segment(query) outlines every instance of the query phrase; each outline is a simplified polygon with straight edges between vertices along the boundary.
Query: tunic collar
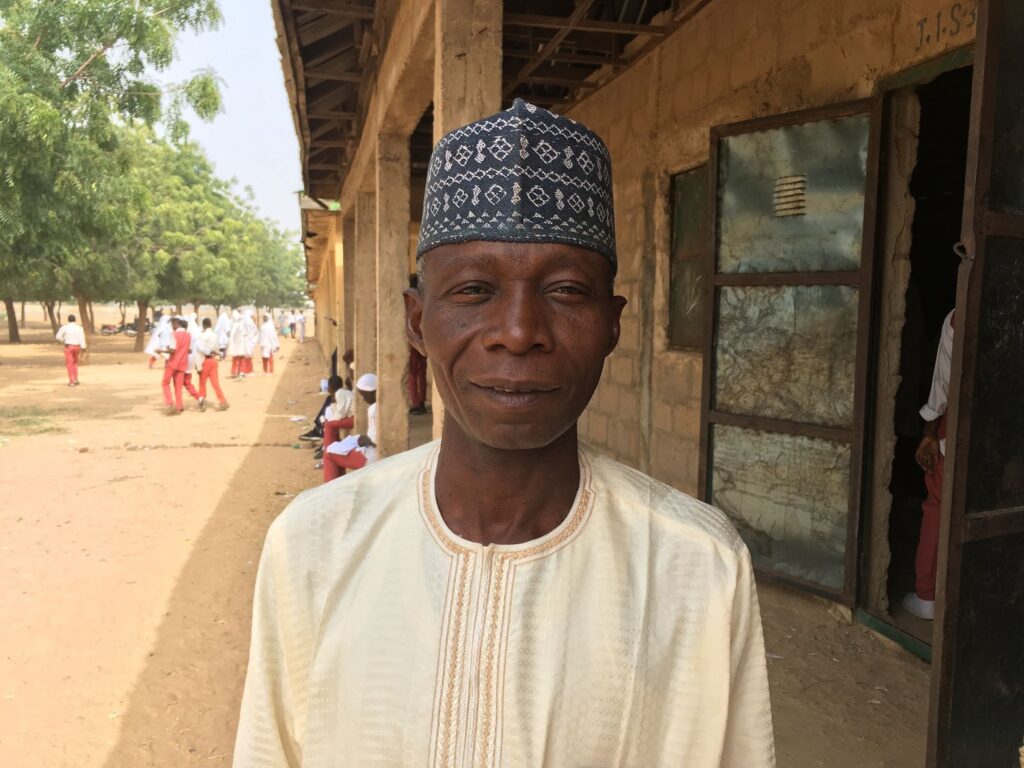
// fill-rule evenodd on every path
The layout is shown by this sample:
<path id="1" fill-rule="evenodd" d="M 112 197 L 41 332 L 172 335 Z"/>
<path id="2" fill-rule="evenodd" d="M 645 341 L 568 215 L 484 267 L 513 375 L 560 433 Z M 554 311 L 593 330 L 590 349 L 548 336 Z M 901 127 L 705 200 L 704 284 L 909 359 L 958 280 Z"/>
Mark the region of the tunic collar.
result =
<path id="1" fill-rule="evenodd" d="M 521 562 L 545 557 L 565 547 L 580 534 L 590 517 L 594 501 L 590 463 L 583 451 L 579 451 L 580 483 L 569 514 L 556 528 L 539 538 L 515 544 L 491 544 L 486 546 L 460 537 L 450 529 L 444 521 L 436 504 L 435 480 L 440 443 L 429 453 L 426 465 L 420 475 L 420 509 L 423 519 L 434 538 L 441 547 L 452 554 L 473 554 L 496 553 Z"/>

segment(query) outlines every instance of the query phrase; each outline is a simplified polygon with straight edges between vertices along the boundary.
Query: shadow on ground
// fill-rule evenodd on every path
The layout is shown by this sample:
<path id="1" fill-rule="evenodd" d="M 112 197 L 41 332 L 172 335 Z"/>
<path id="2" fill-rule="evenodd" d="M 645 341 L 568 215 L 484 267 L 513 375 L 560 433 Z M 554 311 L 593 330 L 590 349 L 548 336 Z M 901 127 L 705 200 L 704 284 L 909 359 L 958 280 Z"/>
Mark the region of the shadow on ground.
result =
<path id="1" fill-rule="evenodd" d="M 282 419 L 266 418 L 258 439 L 232 478 L 196 544 L 177 582 L 145 668 L 137 680 L 124 713 L 119 741 L 106 759 L 105 768 L 136 768 L 190 765 L 230 765 L 247 658 L 254 579 L 266 529 L 296 493 L 319 482 L 319 472 L 313 470 L 312 451 L 294 449 L 297 425 Z M 315 398 L 298 398 L 319 380 L 324 364 L 314 343 L 293 348 L 292 358 L 276 388 L 266 413 L 285 413 L 289 399 L 299 400 L 307 407 L 317 407 Z M 216 447 L 199 452 L 196 471 L 216 471 Z"/>

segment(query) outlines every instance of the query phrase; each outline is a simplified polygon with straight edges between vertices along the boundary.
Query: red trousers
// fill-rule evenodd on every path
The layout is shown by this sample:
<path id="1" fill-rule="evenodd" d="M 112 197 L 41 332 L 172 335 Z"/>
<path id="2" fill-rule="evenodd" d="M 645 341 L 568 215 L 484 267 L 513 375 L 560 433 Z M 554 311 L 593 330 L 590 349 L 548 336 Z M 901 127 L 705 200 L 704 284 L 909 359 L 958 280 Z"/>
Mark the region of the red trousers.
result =
<path id="1" fill-rule="evenodd" d="M 264 373 L 274 373 L 274 361 L 272 353 L 268 356 L 262 357 L 262 364 Z"/>
<path id="2" fill-rule="evenodd" d="M 78 366 L 81 347 L 77 345 L 65 345 L 64 350 L 64 354 L 69 383 L 76 383 L 78 380 Z"/>
<path id="3" fill-rule="evenodd" d="M 234 378 L 241 374 L 250 374 L 253 370 L 252 361 L 251 357 L 241 356 L 233 356 L 232 358 L 231 377 Z"/>
<path id="4" fill-rule="evenodd" d="M 162 384 L 165 404 L 169 407 L 174 406 L 180 411 L 184 409 L 182 391 L 183 387 L 192 397 L 198 399 L 199 393 L 191 383 L 191 374 L 185 371 L 175 370 L 165 366 Z M 174 398 L 172 402 L 171 386 L 172 380 L 174 387 Z"/>
<path id="5" fill-rule="evenodd" d="M 409 372 L 407 382 L 408 395 L 411 407 L 418 408 L 424 406 L 426 398 L 426 383 L 427 361 L 417 350 L 410 348 L 409 363 Z"/>
<path id="6" fill-rule="evenodd" d="M 218 358 L 216 356 L 205 358 L 200 375 L 199 396 L 203 398 L 207 397 L 207 381 L 211 384 L 214 391 L 220 403 L 225 403 L 226 399 L 219 384 L 219 379 Z"/>
<path id="7" fill-rule="evenodd" d="M 344 474 L 347 469 L 358 469 L 366 465 L 366 457 L 361 453 L 354 450 L 346 455 L 331 454 L 326 452 L 327 447 L 338 440 L 341 430 L 351 430 L 354 425 L 354 417 L 347 417 L 343 419 L 325 422 L 323 426 L 324 435 L 323 476 L 326 483 Z"/>
<path id="8" fill-rule="evenodd" d="M 915 590 L 918 597 L 924 600 L 935 600 L 940 518 L 941 496 L 944 471 L 944 457 L 940 452 L 934 470 L 925 474 L 927 497 L 922 504 L 922 517 L 919 542 L 915 560 Z"/>

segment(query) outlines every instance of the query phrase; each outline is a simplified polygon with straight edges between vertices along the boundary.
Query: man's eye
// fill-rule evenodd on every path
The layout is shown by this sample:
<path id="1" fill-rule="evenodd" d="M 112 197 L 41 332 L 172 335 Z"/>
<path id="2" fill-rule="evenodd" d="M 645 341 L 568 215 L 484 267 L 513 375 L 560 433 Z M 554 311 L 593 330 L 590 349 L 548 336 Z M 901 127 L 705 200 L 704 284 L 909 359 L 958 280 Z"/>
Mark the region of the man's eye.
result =
<path id="1" fill-rule="evenodd" d="M 577 286 L 569 285 L 559 285 L 550 290 L 554 293 L 564 295 L 585 295 L 585 291 Z"/>
<path id="2" fill-rule="evenodd" d="M 481 296 L 485 294 L 487 290 L 482 286 L 473 285 L 469 286 L 466 286 L 459 289 L 455 292 L 457 295 L 476 296 Z"/>

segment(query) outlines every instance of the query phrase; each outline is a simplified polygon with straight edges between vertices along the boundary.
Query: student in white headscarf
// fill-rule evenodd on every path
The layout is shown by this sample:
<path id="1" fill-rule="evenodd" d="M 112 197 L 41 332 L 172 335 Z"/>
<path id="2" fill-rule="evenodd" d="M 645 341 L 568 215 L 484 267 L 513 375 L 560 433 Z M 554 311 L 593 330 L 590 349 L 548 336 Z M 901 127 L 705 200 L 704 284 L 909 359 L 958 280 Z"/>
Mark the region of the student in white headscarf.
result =
<path id="1" fill-rule="evenodd" d="M 226 353 L 230 338 L 230 333 L 232 325 L 229 317 L 226 311 L 222 311 L 213 330 L 216 333 L 220 358 L 222 360 L 226 358 Z"/>
<path id="2" fill-rule="evenodd" d="M 262 365 L 264 374 L 273 374 L 274 370 L 274 353 L 280 349 L 280 345 L 276 329 L 273 320 L 272 314 L 268 312 L 264 316 L 264 321 L 259 330 L 259 344 L 261 349 Z"/>
<path id="3" fill-rule="evenodd" d="M 260 337 L 259 330 L 253 318 L 254 311 L 251 309 L 245 309 L 243 313 L 242 324 L 244 332 L 245 357 L 242 362 L 244 367 L 244 373 L 250 376 L 253 372 L 253 368 L 252 357 L 254 353 Z"/>
<path id="4" fill-rule="evenodd" d="M 238 310 L 233 310 L 227 352 L 232 361 L 230 378 L 236 379 L 244 375 L 245 341 L 245 332 L 241 315 Z"/>
<path id="5" fill-rule="evenodd" d="M 144 351 L 149 357 L 148 367 L 153 368 L 157 360 L 161 358 L 160 350 L 171 346 L 171 336 L 172 332 L 169 314 L 163 313 L 159 317 L 151 332 L 150 338 Z"/>

